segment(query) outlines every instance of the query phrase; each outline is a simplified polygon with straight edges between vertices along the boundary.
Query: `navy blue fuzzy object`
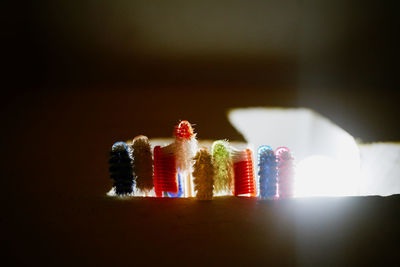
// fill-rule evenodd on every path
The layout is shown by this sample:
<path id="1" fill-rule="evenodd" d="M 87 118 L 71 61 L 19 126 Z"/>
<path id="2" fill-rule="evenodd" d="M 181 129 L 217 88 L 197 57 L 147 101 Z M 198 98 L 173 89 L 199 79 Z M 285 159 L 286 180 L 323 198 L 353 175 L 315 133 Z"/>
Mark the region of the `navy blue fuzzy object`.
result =
<path id="1" fill-rule="evenodd" d="M 113 146 L 110 153 L 109 166 L 110 178 L 114 180 L 114 186 L 116 194 L 119 195 L 131 194 L 133 191 L 133 187 L 135 182 L 134 179 L 132 163 L 132 159 L 130 155 L 130 151 L 128 145 L 124 142 L 116 142 Z"/>
<path id="2" fill-rule="evenodd" d="M 259 174 L 260 198 L 274 198 L 277 193 L 277 160 L 274 152 L 271 147 L 264 145 L 258 148 L 258 163 L 259 169 L 258 176 Z"/>

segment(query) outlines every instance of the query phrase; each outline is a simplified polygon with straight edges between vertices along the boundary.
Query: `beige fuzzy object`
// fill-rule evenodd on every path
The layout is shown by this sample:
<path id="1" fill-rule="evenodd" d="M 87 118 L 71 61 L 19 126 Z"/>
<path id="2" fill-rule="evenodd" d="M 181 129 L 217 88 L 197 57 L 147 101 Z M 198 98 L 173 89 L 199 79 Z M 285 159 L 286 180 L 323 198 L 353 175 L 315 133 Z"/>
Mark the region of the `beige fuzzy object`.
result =
<path id="1" fill-rule="evenodd" d="M 213 196 L 214 172 L 211 156 L 207 149 L 203 148 L 198 152 L 194 158 L 195 161 L 193 174 L 196 194 L 196 198 L 200 200 L 211 200 Z"/>

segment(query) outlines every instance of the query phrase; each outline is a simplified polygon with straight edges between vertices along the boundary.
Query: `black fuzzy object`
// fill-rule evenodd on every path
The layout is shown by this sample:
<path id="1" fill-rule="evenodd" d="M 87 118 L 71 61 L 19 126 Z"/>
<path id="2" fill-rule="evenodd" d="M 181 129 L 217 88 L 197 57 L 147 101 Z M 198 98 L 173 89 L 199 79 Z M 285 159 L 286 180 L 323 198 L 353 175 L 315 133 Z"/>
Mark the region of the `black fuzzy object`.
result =
<path id="1" fill-rule="evenodd" d="M 114 184 L 113 185 L 115 189 L 116 194 L 119 195 L 131 194 L 133 191 L 133 187 L 135 184 L 132 164 L 132 160 L 129 149 L 128 145 L 124 142 L 118 142 L 113 145 L 112 150 L 110 153 L 109 165 L 110 164 L 109 170 L 110 174 L 110 178 L 114 180 Z"/>

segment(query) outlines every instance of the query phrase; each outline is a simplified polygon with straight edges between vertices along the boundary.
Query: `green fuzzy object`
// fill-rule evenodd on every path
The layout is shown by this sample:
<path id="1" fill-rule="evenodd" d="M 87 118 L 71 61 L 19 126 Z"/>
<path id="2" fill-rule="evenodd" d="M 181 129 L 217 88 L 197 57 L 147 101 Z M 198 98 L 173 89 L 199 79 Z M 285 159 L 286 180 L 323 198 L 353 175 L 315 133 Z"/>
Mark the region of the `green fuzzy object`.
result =
<path id="1" fill-rule="evenodd" d="M 195 161 L 193 174 L 194 180 L 193 180 L 195 187 L 196 194 L 196 198 L 200 200 L 211 200 L 213 196 L 214 172 L 211 155 L 206 149 L 201 149 L 194 158 Z"/>
<path id="2" fill-rule="evenodd" d="M 230 151 L 228 142 L 224 140 L 218 140 L 213 143 L 212 148 L 212 159 L 215 173 L 214 178 L 214 189 L 216 193 L 226 193 L 231 191 L 233 184 L 233 165 Z"/>
<path id="3" fill-rule="evenodd" d="M 134 173 L 136 177 L 136 188 L 144 192 L 150 192 L 154 186 L 153 181 L 153 170 L 152 153 L 150 143 L 146 136 L 138 136 L 133 140 L 132 147 L 132 155 L 134 163 L 133 166 Z"/>

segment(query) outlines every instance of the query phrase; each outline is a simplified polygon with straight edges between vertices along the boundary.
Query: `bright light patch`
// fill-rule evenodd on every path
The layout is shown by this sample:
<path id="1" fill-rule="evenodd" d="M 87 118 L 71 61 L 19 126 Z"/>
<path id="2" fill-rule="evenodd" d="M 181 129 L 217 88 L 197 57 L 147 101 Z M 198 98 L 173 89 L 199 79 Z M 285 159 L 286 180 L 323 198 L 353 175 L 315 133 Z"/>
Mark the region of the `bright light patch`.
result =
<path id="1" fill-rule="evenodd" d="M 312 156 L 305 159 L 298 163 L 296 171 L 295 188 L 295 196 L 298 197 L 321 196 L 340 196 L 353 195 L 357 189 L 357 180 L 346 168 L 337 161 L 329 157 L 316 155 L 318 156 Z"/>
<path id="2" fill-rule="evenodd" d="M 301 108 L 296 109 L 266 108 L 233 109 L 229 114 L 230 121 L 249 143 L 257 147 L 268 145 L 275 149 L 281 146 L 287 146 L 293 154 L 297 166 L 296 171 L 294 192 L 296 197 L 317 196 L 341 196 L 360 195 L 360 154 L 358 146 L 353 137 L 344 130 L 324 117 L 310 110 Z"/>

